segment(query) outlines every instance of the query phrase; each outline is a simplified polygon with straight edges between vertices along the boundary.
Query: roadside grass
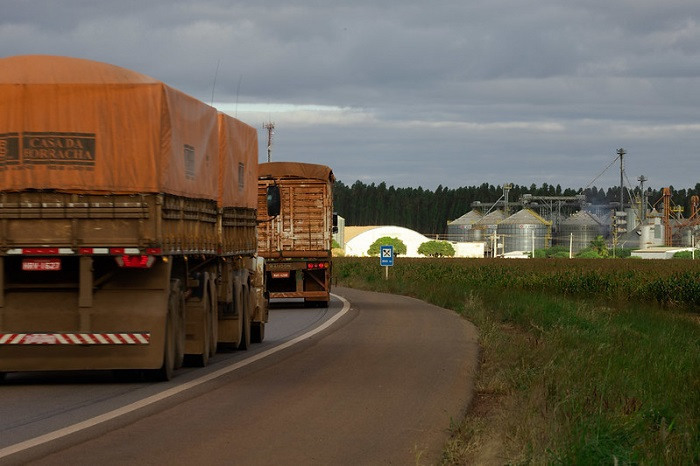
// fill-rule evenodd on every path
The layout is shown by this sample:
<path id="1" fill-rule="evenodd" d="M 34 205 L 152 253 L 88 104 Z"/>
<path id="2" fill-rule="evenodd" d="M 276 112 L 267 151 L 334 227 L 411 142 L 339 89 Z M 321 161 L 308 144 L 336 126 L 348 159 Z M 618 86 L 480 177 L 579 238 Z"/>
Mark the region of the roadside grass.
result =
<path id="1" fill-rule="evenodd" d="M 410 295 L 460 313 L 479 328 L 482 353 L 473 406 L 463 421 L 453 425 L 453 434 L 444 451 L 442 464 L 700 464 L 700 317 L 693 296 L 683 297 L 691 302 L 679 305 L 679 296 L 656 296 L 652 299 L 621 298 L 605 271 L 586 271 L 579 271 L 583 290 L 598 289 L 604 293 L 576 294 L 556 294 L 556 286 L 532 289 L 531 283 L 546 282 L 547 275 L 563 277 L 567 272 L 550 267 L 545 270 L 518 268 L 519 277 L 486 268 L 479 262 L 398 260 L 387 282 L 376 259 L 343 258 L 334 262 L 334 275 L 338 285 Z M 492 284 L 479 279 L 477 287 L 470 272 L 459 272 L 458 268 L 476 268 L 479 275 L 491 273 Z M 613 271 L 616 277 L 638 273 L 634 270 Z M 667 288 L 671 293 L 679 292 L 677 278 Z M 653 275 L 658 290 L 668 283 Z M 648 284 L 639 283 L 636 289 L 649 290 Z M 624 295 L 631 297 L 626 277 Z M 677 277 L 687 272 L 673 270 Z M 499 268 L 513 262 L 501 261 Z M 698 270 L 690 268 L 691 279 Z"/>

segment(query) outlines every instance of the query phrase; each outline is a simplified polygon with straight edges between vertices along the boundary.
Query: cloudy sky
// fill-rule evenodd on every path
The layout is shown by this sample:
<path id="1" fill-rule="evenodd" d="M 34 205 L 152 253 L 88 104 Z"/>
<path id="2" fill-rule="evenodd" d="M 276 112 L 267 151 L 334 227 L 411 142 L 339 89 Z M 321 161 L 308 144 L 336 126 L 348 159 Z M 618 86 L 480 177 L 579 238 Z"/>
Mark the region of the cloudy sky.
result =
<path id="1" fill-rule="evenodd" d="M 275 122 L 272 151 L 273 161 L 292 160 L 328 164 L 343 182 L 385 183 L 399 187 L 453 188 L 484 183 L 553 184 L 572 188 L 619 185 L 619 163 L 600 175 L 615 159 L 617 148 L 625 148 L 626 177 L 633 186 L 641 174 L 648 178 L 647 186 L 694 187 L 700 180 L 700 4 L 697 0 L 590 0 L 575 2 L 559 0 L 354 0 L 350 1 L 286 0 L 3 0 L 0 21 L 0 56 L 31 54 L 67 55 L 107 62 L 147 74 L 235 116 L 260 130 L 260 161 L 267 160 L 265 122 Z"/>

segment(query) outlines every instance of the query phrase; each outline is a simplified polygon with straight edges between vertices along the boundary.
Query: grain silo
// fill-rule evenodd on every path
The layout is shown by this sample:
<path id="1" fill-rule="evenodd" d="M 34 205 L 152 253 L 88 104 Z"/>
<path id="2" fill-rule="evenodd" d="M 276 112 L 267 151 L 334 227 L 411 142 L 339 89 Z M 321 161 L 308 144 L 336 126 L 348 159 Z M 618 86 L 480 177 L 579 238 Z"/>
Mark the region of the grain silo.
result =
<path id="1" fill-rule="evenodd" d="M 649 214 L 644 224 L 640 228 L 639 249 L 646 249 L 660 246 L 664 246 L 664 226 L 661 218 L 653 209 L 651 214 Z"/>
<path id="2" fill-rule="evenodd" d="M 448 239 L 451 241 L 463 242 L 468 241 L 468 231 L 472 228 L 473 224 L 479 221 L 483 216 L 478 210 L 472 210 L 456 219 L 447 223 L 447 231 Z"/>
<path id="3" fill-rule="evenodd" d="M 499 210 L 495 210 L 485 215 L 479 220 L 473 224 L 471 229 L 467 231 L 467 237 L 468 241 L 489 241 L 491 236 L 496 232 L 498 223 L 504 220 L 505 216 L 503 212 Z"/>
<path id="4" fill-rule="evenodd" d="M 593 214 L 585 211 L 579 211 L 561 222 L 555 241 L 557 245 L 569 247 L 570 243 L 574 254 L 582 250 L 587 248 L 596 237 L 605 235 L 605 228 L 601 221 Z"/>
<path id="5" fill-rule="evenodd" d="M 523 209 L 504 220 L 499 223 L 497 227 L 497 235 L 502 236 L 503 246 L 503 252 L 506 253 L 517 251 L 531 251 L 535 249 L 541 249 L 551 246 L 551 222 L 547 221 L 530 209 Z"/>

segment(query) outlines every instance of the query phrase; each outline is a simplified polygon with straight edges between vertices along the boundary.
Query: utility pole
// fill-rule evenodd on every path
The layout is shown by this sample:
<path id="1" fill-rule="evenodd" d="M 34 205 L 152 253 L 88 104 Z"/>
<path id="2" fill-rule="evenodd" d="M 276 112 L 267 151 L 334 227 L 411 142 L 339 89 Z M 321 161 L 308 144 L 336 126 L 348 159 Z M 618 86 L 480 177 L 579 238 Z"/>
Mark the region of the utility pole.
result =
<path id="1" fill-rule="evenodd" d="M 644 184 L 647 180 L 647 178 L 643 175 L 642 175 L 638 177 L 638 181 L 640 182 L 641 196 L 641 203 L 642 201 L 640 216 L 642 225 L 645 222 L 646 218 L 646 194 L 644 190 Z"/>
<path id="2" fill-rule="evenodd" d="M 513 188 L 513 184 L 509 183 L 507 183 L 503 185 L 504 207 L 504 213 L 506 217 L 509 216 L 509 191 Z"/>
<path id="3" fill-rule="evenodd" d="M 274 133 L 275 126 L 274 122 L 270 121 L 267 123 L 263 123 L 263 128 L 267 130 L 268 132 L 267 155 L 267 162 L 271 162 L 271 153 L 272 137 Z"/>
<path id="4" fill-rule="evenodd" d="M 624 149 L 620 148 L 617 152 L 620 160 L 620 205 L 619 210 L 624 211 L 624 180 L 623 178 L 624 174 L 624 165 L 623 158 L 626 153 Z"/>

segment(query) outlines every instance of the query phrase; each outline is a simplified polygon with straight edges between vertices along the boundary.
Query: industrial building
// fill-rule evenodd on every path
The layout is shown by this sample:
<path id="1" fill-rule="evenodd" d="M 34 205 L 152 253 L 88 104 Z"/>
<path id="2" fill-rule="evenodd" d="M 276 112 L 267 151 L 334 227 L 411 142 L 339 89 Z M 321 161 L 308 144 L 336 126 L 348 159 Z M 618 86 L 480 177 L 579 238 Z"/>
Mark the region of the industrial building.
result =
<path id="1" fill-rule="evenodd" d="M 632 254 L 636 257 L 649 258 L 669 257 L 675 251 L 696 247 L 700 239 L 699 201 L 695 195 L 691 199 L 692 210 L 689 218 L 682 218 L 669 202 L 670 194 L 665 189 L 664 197 L 656 202 L 655 207 L 649 205 L 643 210 L 641 199 L 633 199 L 621 210 L 619 202 L 608 205 L 592 205 L 585 203 L 585 196 L 534 196 L 527 194 L 517 201 L 506 204 L 501 200 L 491 205 L 474 202 L 470 211 L 457 219 L 447 223 L 447 236 L 451 241 L 484 242 L 486 256 L 499 257 L 521 257 L 538 249 L 560 246 L 567 247 L 573 255 L 589 247 L 592 241 L 601 236 L 606 240 L 610 249 L 632 249 L 639 250 L 654 249 L 654 253 Z M 513 209 L 515 213 L 508 215 Z"/>

